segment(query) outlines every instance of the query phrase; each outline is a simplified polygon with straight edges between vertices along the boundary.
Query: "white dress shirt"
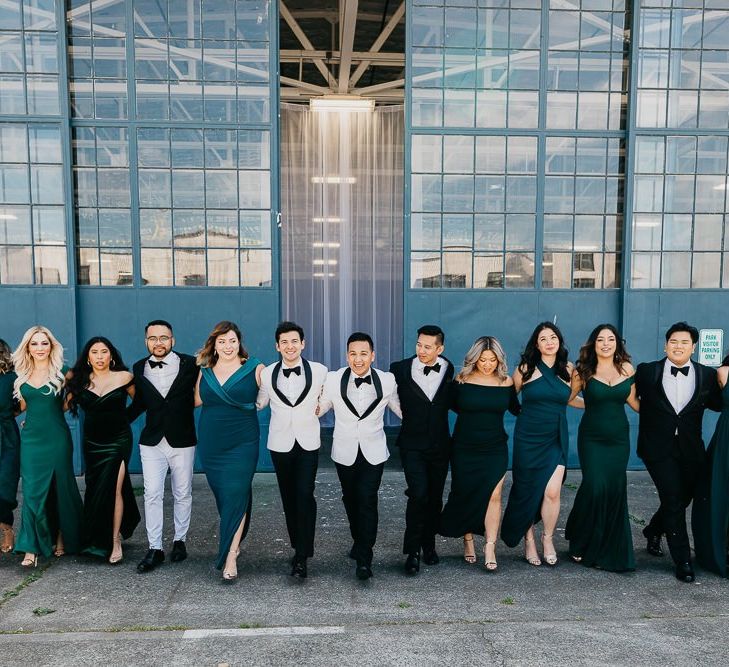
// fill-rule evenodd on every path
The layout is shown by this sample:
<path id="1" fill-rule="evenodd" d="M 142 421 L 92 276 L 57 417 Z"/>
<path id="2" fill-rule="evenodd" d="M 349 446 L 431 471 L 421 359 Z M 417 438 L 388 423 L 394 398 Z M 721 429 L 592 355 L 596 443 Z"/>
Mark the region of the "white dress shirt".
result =
<path id="1" fill-rule="evenodd" d="M 306 384 L 303 368 L 301 362 L 291 367 L 286 366 L 284 361 L 276 379 L 278 388 L 287 398 L 293 404 L 297 400 L 305 388 Z M 299 368 L 299 374 L 292 372 L 286 377 L 283 371 L 289 368 Z"/>
<path id="2" fill-rule="evenodd" d="M 165 398 L 179 372 L 180 362 L 179 356 L 172 350 L 164 359 L 159 360 L 151 354 L 144 367 L 144 375 L 163 397 Z M 164 366 L 152 368 L 149 363 L 150 360 L 155 362 L 162 361 Z"/>
<path id="3" fill-rule="evenodd" d="M 431 402 L 432 401 L 440 386 L 443 380 L 448 363 L 440 357 L 437 358 L 435 363 L 440 365 L 440 372 L 430 371 L 427 376 L 424 371 L 426 366 L 416 356 L 412 363 L 411 374 L 413 379 L 417 385 L 421 388 Z"/>
<path id="4" fill-rule="evenodd" d="M 674 376 L 671 372 L 671 368 L 675 365 L 669 360 L 665 361 L 662 382 L 664 391 L 669 401 L 677 414 L 688 404 L 694 393 L 696 385 L 696 378 L 694 369 L 690 360 L 686 365 L 689 370 L 687 377 L 679 372 Z"/>

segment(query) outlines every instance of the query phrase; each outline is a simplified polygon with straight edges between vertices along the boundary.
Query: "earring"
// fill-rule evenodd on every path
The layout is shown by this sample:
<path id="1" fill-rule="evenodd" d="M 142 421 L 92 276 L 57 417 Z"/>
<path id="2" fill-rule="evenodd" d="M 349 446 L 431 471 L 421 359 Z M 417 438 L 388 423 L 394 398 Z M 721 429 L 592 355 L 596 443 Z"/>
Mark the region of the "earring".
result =
<path id="1" fill-rule="evenodd" d="M 86 362 L 88 367 L 91 367 L 91 363 L 88 360 L 88 358 Z"/>
<path id="2" fill-rule="evenodd" d="M 111 368 L 114 368 L 115 366 L 115 361 L 116 360 L 112 359 L 110 364 Z"/>

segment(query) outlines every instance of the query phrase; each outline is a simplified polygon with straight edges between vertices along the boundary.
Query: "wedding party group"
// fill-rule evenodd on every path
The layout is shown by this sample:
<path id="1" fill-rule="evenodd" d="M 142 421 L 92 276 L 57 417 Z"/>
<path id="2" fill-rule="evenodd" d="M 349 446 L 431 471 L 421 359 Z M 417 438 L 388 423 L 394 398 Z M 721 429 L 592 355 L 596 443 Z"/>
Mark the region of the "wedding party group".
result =
<path id="1" fill-rule="evenodd" d="M 492 336 L 477 337 L 457 370 L 444 354 L 445 334 L 437 324 L 418 328 L 414 355 L 391 364 L 388 372 L 375 368 L 375 344 L 368 333 L 352 332 L 346 344 L 346 366 L 335 371 L 305 357 L 305 331 L 294 322 L 280 322 L 274 334 L 279 360 L 267 367 L 245 349 L 238 325 L 229 321 L 218 322 L 195 357 L 176 350 L 172 324 L 160 319 L 148 323 L 143 334 L 148 354 L 128 369 L 113 342 L 99 335 L 87 341 L 72 369 L 64 364 L 63 347 L 47 327 L 31 326 L 14 351 L 0 339 L 0 552 L 22 554 L 22 567 L 36 567 L 39 558 L 75 553 L 121 563 L 122 544 L 142 521 L 127 470 L 133 446 L 132 422 L 146 416 L 138 441 L 144 483 L 144 515 L 149 549 L 136 570 L 147 574 L 163 563 L 163 506 L 166 476 L 170 473 L 174 522 L 171 562 L 187 558 L 186 539 L 191 518 L 193 463 L 197 452 L 221 516 L 216 564 L 225 583 L 235 581 L 241 545 L 249 529 L 253 507 L 251 487 L 259 456 L 259 410 L 271 406 L 268 447 L 276 474 L 291 548 L 291 576 L 305 579 L 314 550 L 317 508 L 315 486 L 321 441 L 320 417 L 334 411 L 332 453 L 351 535 L 350 553 L 358 580 L 370 579 L 378 526 L 378 493 L 389 452 L 383 423 L 387 408 L 402 420 L 397 439 L 405 479 L 407 499 L 403 543 L 404 573 L 418 576 L 421 563 L 437 565 L 436 536 L 462 538 L 465 563 L 478 562 L 474 535 L 483 536 L 483 571 L 497 573 L 497 537 L 511 548 L 523 541 L 526 565 L 554 567 L 560 562 L 554 543 L 568 453 L 568 406 L 583 410 L 577 440 L 582 479 L 564 529 L 571 562 L 615 572 L 634 571 L 635 561 L 628 509 L 626 468 L 631 450 L 626 406 L 639 413 L 637 452 L 655 484 L 660 505 L 643 531 L 649 555 L 662 557 L 664 535 L 679 581 L 692 582 L 695 576 L 686 515 L 690 503 L 694 557 L 702 567 L 727 577 L 729 509 L 729 355 L 717 371 L 692 360 L 699 332 L 685 321 L 674 324 L 665 332 L 665 358 L 634 366 L 619 332 L 611 323 L 595 326 L 572 364 L 560 329 L 551 321 L 538 324 L 527 341 L 515 370 L 510 374 L 502 344 Z M 85 494 L 82 500 L 72 466 L 73 444 L 65 412 L 83 413 L 81 427 L 85 468 Z M 515 415 L 511 488 L 502 516 L 502 491 L 509 461 L 505 412 Z M 702 420 L 706 409 L 722 413 L 707 449 L 703 444 Z M 13 529 L 20 480 L 23 489 L 19 531 Z M 452 483 L 444 505 L 444 491 L 449 469 Z M 449 413 L 456 414 L 452 434 Z M 534 528 L 542 523 L 539 542 Z M 195 408 L 201 408 L 196 428 Z"/>

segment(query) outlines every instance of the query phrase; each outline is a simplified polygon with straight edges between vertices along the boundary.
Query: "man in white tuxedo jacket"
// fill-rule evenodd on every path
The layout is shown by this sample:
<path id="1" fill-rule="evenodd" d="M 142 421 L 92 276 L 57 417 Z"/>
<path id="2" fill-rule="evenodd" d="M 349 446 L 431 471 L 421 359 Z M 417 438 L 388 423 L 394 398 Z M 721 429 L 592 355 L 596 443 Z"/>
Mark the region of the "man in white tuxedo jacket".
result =
<path id="1" fill-rule="evenodd" d="M 281 355 L 280 361 L 270 365 L 263 370 L 257 401 L 258 410 L 270 404 L 271 417 L 267 444 L 276 473 L 291 545 L 294 550 L 291 575 L 302 579 L 307 577 L 307 559 L 313 556 L 316 517 L 315 482 L 320 444 L 320 426 L 316 411 L 318 401 L 328 370 L 323 364 L 308 361 L 301 356 L 305 344 L 303 328 L 292 322 L 281 322 L 275 331 L 276 349 Z"/>
<path id="2" fill-rule="evenodd" d="M 350 557 L 356 559 L 356 577 L 363 580 L 372 577 L 371 565 L 378 524 L 378 494 L 385 463 L 389 456 L 384 429 L 384 413 L 388 406 L 399 418 L 401 414 L 395 379 L 391 373 L 380 371 L 372 367 L 375 357 L 373 342 L 369 334 L 358 332 L 352 334 L 347 341 L 347 367 L 328 373 L 319 403 L 320 416 L 333 408 L 335 415 L 332 455 L 342 488 L 343 499 L 353 541 Z"/>

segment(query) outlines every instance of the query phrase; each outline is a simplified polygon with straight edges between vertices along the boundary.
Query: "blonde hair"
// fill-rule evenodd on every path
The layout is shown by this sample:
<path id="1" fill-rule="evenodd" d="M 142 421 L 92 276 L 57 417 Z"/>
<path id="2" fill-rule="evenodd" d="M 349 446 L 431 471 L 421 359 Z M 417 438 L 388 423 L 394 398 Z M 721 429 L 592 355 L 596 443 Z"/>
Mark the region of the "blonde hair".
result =
<path id="1" fill-rule="evenodd" d="M 62 390 L 65 380 L 62 370 L 63 366 L 63 347 L 48 328 L 40 325 L 36 325 L 27 330 L 23 336 L 20 343 L 11 356 L 17 377 L 14 383 L 14 397 L 22 399 L 20 389 L 22 385 L 28 382 L 35 368 L 35 362 L 29 350 L 31 338 L 38 333 L 44 334 L 50 342 L 51 349 L 49 356 L 49 372 L 47 381 L 43 386 L 48 387 L 54 395 L 58 395 Z"/>
<path id="2" fill-rule="evenodd" d="M 495 337 L 489 336 L 482 336 L 477 339 L 468 351 L 464 359 L 462 370 L 457 375 L 455 379 L 458 383 L 464 383 L 469 376 L 476 370 L 476 364 L 483 352 L 488 351 L 492 352 L 496 357 L 497 361 L 496 376 L 503 382 L 508 376 L 508 370 L 505 353 L 501 344 Z"/>

